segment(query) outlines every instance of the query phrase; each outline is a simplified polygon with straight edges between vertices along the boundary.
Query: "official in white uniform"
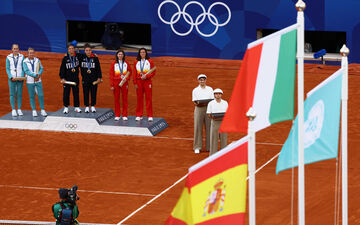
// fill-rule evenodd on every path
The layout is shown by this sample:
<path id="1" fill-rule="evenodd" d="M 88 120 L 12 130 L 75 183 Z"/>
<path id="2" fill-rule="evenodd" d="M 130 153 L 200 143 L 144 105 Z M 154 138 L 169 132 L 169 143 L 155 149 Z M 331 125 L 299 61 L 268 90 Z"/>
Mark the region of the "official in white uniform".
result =
<path id="1" fill-rule="evenodd" d="M 209 118 L 211 118 L 210 139 L 210 156 L 218 151 L 218 141 L 220 136 L 220 144 L 221 148 L 220 149 L 224 148 L 227 144 L 227 134 L 225 133 L 220 133 L 219 135 L 219 129 L 223 118 L 219 119 L 218 119 L 212 116 L 211 114 L 216 113 L 225 113 L 228 107 L 228 102 L 224 100 L 222 100 L 223 91 L 218 88 L 214 90 L 214 95 L 215 99 L 210 102 L 209 103 L 207 108 L 207 112 L 206 112 Z"/>
<path id="2" fill-rule="evenodd" d="M 205 124 L 205 135 L 206 150 L 209 151 L 210 149 L 210 119 L 206 115 L 207 106 L 207 102 L 205 103 L 200 103 L 199 100 L 208 100 L 213 99 L 213 89 L 209 86 L 206 85 L 207 76 L 203 74 L 199 74 L 197 78 L 199 83 L 199 86 L 193 89 L 192 94 L 192 100 L 195 104 L 194 115 L 194 142 L 193 147 L 195 154 L 199 153 L 202 148 L 203 144 L 203 127 Z"/>

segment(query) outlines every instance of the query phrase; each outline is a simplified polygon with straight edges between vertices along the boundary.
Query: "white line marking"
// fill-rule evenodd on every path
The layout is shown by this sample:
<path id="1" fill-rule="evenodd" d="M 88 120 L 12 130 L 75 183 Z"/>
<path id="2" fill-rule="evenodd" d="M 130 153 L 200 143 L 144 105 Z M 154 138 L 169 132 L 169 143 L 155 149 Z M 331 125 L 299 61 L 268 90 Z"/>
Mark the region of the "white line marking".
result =
<path id="1" fill-rule="evenodd" d="M 150 136 L 151 138 L 166 139 L 171 139 L 182 140 L 186 140 L 193 141 L 193 138 L 189 138 L 173 137 L 162 137 L 154 136 Z M 265 145 L 272 145 L 281 146 L 284 144 L 276 143 L 272 143 L 260 142 L 256 142 L 256 144 Z"/>
<path id="2" fill-rule="evenodd" d="M 183 180 L 189 175 L 187 174 L 181 178 L 174 183 L 169 187 L 164 190 L 159 194 L 140 207 L 134 211 L 129 215 L 117 224 L 118 225 L 126 225 L 122 222 L 124 222 L 130 218 L 138 212 L 150 204 L 165 193 L 175 186 Z"/>
<path id="3" fill-rule="evenodd" d="M 279 156 L 280 152 L 278 153 L 274 156 L 268 161 L 257 169 L 254 174 L 254 175 L 260 171 L 262 169 L 276 158 Z M 248 180 L 250 176 L 250 175 L 245 179 Z"/>
<path id="4" fill-rule="evenodd" d="M 283 146 L 283 144 L 277 143 L 272 143 L 260 142 L 256 142 L 256 144 L 265 145 L 272 145 L 279 146 Z"/>
<path id="5" fill-rule="evenodd" d="M 28 221 L 12 220 L 0 220 L 0 224 L 25 224 L 48 225 L 55 225 L 55 222 L 39 221 Z M 81 223 L 81 225 L 116 225 L 114 224 L 108 224 L 92 223 Z"/>
<path id="6" fill-rule="evenodd" d="M 174 137 L 164 137 L 154 136 L 150 136 L 151 138 L 166 139 L 171 139 L 186 140 L 191 140 L 192 142 L 193 138 L 188 138 Z"/>
<path id="7" fill-rule="evenodd" d="M 78 192 L 87 192 L 105 194 L 109 194 L 126 195 L 144 196 L 146 196 L 153 197 L 157 195 L 151 194 L 136 193 L 122 192 L 116 192 L 102 191 L 84 190 L 78 190 Z M 0 187 L 9 188 L 17 188 L 26 189 L 43 190 L 58 190 L 58 188 L 37 187 L 25 186 L 7 185 L 1 185 L 0 183 Z"/>

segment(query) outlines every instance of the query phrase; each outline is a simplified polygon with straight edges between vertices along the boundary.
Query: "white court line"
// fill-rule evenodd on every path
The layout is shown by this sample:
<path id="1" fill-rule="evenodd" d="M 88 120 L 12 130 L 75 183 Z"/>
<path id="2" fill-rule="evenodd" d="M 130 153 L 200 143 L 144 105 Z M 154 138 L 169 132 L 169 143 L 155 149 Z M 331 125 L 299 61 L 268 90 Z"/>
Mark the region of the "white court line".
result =
<path id="1" fill-rule="evenodd" d="M 265 145 L 272 145 L 279 146 L 283 146 L 283 144 L 277 143 L 272 143 L 260 142 L 256 142 L 256 144 Z"/>
<path id="2" fill-rule="evenodd" d="M 123 223 L 136 214 L 144 208 L 149 205 L 158 198 L 171 189 L 183 180 L 189 175 L 187 174 L 181 178 L 174 183 L 159 194 L 137 209 L 130 214 L 116 225 L 124 225 Z M 280 152 L 279 152 L 268 161 L 257 169 L 254 174 L 254 175 L 261 170 L 272 161 L 279 156 Z M 249 175 L 246 179 L 247 180 L 249 179 Z"/>
<path id="3" fill-rule="evenodd" d="M 118 225 L 125 225 L 124 222 L 130 218 L 138 212 L 144 208 L 149 205 L 158 198 L 171 189 L 183 180 L 189 175 L 187 174 L 181 178 L 174 183 L 169 187 L 164 190 L 159 194 L 140 207 L 134 211 L 129 215 L 117 224 Z"/>
<path id="4" fill-rule="evenodd" d="M 171 139 L 186 140 L 193 140 L 193 138 L 188 138 L 174 137 L 166 137 L 152 136 L 147 136 L 152 138 L 167 139 Z"/>
<path id="5" fill-rule="evenodd" d="M 101 191 L 83 190 L 76 190 L 79 192 L 87 192 L 94 193 L 109 194 L 126 195 L 144 196 L 146 196 L 153 197 L 157 195 L 151 194 L 136 193 L 122 192 L 117 192 Z M 0 187 L 11 188 L 31 189 L 38 190 L 56 190 L 56 191 L 60 188 L 56 188 L 38 187 L 25 186 L 7 185 L 1 185 L 0 183 Z"/>
<path id="6" fill-rule="evenodd" d="M 153 136 L 149 136 L 147 137 L 162 139 L 169 139 L 184 140 L 188 140 L 193 141 L 193 138 L 189 138 L 173 137 L 163 137 Z M 277 143 L 273 143 L 269 142 L 271 143 L 263 142 L 256 142 L 256 144 L 265 145 L 272 145 L 281 146 L 284 144 Z"/>
<path id="7" fill-rule="evenodd" d="M 45 225 L 55 225 L 55 222 L 45 221 L 28 221 L 12 220 L 0 220 L 0 224 L 22 224 Z M 92 223 L 81 223 L 79 224 L 86 225 L 116 225 L 114 224 L 108 224 Z"/>
<path id="8" fill-rule="evenodd" d="M 255 175 L 257 173 L 267 165 L 280 155 L 280 152 L 278 153 L 269 160 L 264 164 L 257 169 L 254 174 Z M 246 179 L 247 181 L 250 177 L 250 174 Z"/>

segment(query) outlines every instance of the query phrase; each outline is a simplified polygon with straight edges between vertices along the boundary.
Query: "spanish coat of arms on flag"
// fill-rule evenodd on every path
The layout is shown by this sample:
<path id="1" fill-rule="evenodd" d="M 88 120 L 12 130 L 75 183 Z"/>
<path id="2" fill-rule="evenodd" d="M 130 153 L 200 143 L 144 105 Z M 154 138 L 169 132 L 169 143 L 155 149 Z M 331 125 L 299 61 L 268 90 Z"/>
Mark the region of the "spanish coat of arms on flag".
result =
<path id="1" fill-rule="evenodd" d="M 220 151 L 190 168 L 185 187 L 175 207 L 165 224 L 166 225 L 216 225 L 220 224 L 235 225 L 240 225 L 244 224 L 245 213 L 246 209 L 247 175 L 247 154 L 248 138 L 247 136 L 229 145 Z"/>

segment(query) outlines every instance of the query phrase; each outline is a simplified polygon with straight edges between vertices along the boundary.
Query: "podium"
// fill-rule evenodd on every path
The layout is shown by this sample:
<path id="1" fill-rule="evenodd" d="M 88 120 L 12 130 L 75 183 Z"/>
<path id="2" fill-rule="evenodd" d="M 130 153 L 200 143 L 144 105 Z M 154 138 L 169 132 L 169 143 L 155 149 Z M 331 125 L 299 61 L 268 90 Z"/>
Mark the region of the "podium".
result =
<path id="1" fill-rule="evenodd" d="M 12 117 L 11 112 L 1 117 L 0 118 L 0 128 L 7 129 L 25 129 L 32 130 L 55 131 L 69 132 L 90 133 L 125 135 L 150 136 L 154 136 L 169 126 L 163 118 L 154 117 L 152 122 L 149 122 L 145 116 L 143 120 L 135 121 L 135 116 L 129 116 L 127 121 L 122 120 L 116 121 L 114 119 L 115 115 L 112 109 L 97 108 L 96 113 L 84 113 L 84 109 L 82 107 L 82 113 L 75 113 L 73 107 L 69 107 L 69 114 L 63 114 L 63 108 L 55 112 L 48 112 L 48 117 L 42 117 L 39 112 L 39 117 L 33 117 L 31 111 L 23 111 L 23 116 Z"/>

